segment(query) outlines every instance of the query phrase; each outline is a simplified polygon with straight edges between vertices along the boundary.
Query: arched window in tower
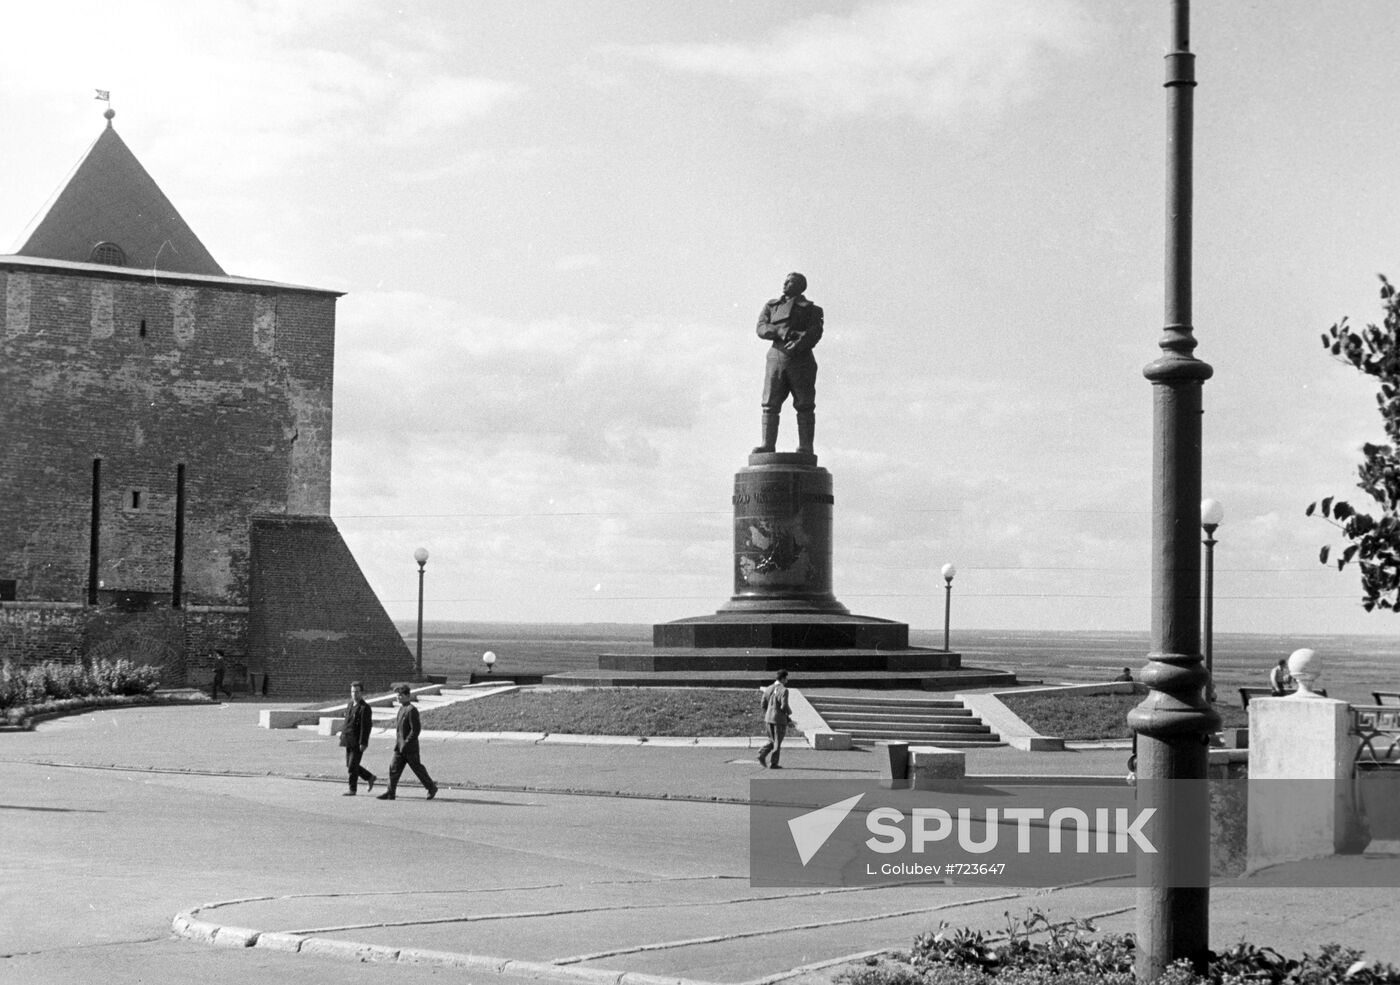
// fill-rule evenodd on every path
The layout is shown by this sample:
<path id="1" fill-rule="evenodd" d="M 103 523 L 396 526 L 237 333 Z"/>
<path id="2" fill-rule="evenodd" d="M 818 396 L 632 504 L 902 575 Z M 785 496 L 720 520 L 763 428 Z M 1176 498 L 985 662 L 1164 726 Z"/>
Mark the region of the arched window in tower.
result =
<path id="1" fill-rule="evenodd" d="M 92 263 L 114 266 L 126 266 L 125 254 L 121 247 L 114 243 L 107 241 L 103 241 L 98 243 L 93 247 L 89 258 Z"/>

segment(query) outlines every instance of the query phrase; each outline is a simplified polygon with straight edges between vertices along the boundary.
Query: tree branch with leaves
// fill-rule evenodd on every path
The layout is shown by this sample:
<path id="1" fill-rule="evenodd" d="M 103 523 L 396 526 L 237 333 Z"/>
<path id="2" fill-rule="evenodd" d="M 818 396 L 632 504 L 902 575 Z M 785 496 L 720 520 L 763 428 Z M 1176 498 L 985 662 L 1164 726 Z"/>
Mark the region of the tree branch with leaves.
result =
<path id="1" fill-rule="evenodd" d="M 1322 343 L 1332 357 L 1379 381 L 1377 403 L 1389 444 L 1365 443 L 1362 448 L 1363 461 L 1358 468 L 1358 487 L 1380 507 L 1374 514 L 1357 510 L 1349 502 L 1329 496 L 1306 507 L 1308 517 L 1318 513 L 1337 528 L 1348 543 L 1333 560 L 1330 545 L 1322 548 L 1318 559 L 1324 564 L 1334 561 L 1339 571 L 1354 563 L 1360 571 L 1364 609 L 1400 610 L 1400 450 L 1400 341 L 1400 294 L 1383 275 L 1379 294 L 1386 314 L 1381 325 L 1370 324 L 1362 331 L 1353 330 L 1345 317 L 1322 335 Z"/>

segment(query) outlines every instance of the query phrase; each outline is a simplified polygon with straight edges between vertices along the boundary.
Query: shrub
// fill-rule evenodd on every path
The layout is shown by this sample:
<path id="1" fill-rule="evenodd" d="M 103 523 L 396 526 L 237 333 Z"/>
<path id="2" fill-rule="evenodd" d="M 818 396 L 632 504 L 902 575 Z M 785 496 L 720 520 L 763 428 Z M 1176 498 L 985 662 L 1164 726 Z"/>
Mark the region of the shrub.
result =
<path id="1" fill-rule="evenodd" d="M 1016 985 L 1034 985 L 1046 979 L 1037 976 L 1053 972 L 1056 982 L 1072 985 L 1079 975 L 1087 976 L 1086 981 L 1113 983 L 1122 975 L 1124 983 L 1131 982 L 1135 943 L 1131 935 L 1106 935 L 1098 939 L 1090 936 L 1095 929 L 1089 921 L 1075 919 L 1056 925 L 1041 911 L 1031 910 L 1023 921 L 1006 914 L 1007 928 L 1004 938 L 968 929 L 951 930 L 944 921 L 934 933 L 920 935 L 914 942 L 912 964 L 922 970 L 947 965 L 976 967 Z M 1046 934 L 1045 941 L 1032 941 L 1032 934 Z M 1028 974 L 1008 977 L 1007 971 L 1020 971 Z M 1071 973 L 1070 979 L 1058 977 L 1061 972 Z"/>
<path id="2" fill-rule="evenodd" d="M 1324 944 L 1317 955 L 1303 954 L 1301 959 L 1285 958 L 1273 949 L 1242 942 L 1213 957 L 1205 978 L 1213 985 L 1328 985 L 1332 983 L 1352 983 L 1356 985 L 1400 985 L 1400 969 L 1386 963 L 1365 961 L 1360 951 L 1334 943 Z"/>
<path id="3" fill-rule="evenodd" d="M 63 664 L 47 661 L 32 669 L 36 679 L 34 688 L 40 696 L 40 700 L 49 700 L 83 696 L 92 693 L 91 683 L 83 667 L 77 664 Z"/>
<path id="4" fill-rule="evenodd" d="M 127 660 L 96 661 L 90 671 L 96 693 L 103 695 L 146 695 L 154 693 L 159 681 L 159 670 L 149 665 L 137 665 Z"/>
<path id="5" fill-rule="evenodd" d="M 97 696 L 125 696 L 153 694 L 159 682 L 159 671 L 155 667 L 135 664 L 127 660 L 108 661 L 99 659 L 88 668 L 76 663 L 59 663 L 48 661 L 26 668 L 14 669 L 7 665 L 0 669 L 0 709 L 36 706 L 50 701 Z"/>
<path id="6" fill-rule="evenodd" d="M 926 979 L 917 971 L 906 964 L 870 959 L 865 967 L 839 974 L 834 980 L 842 985 L 926 985 Z M 977 985 L 978 977 L 970 979 L 966 985 Z"/>
<path id="7" fill-rule="evenodd" d="M 994 935 L 972 929 L 950 929 L 947 923 L 915 939 L 909 965 L 883 964 L 843 976 L 850 985 L 1134 985 L 1133 964 L 1135 945 L 1132 935 L 1089 936 L 1095 930 L 1088 921 L 1073 919 L 1055 925 L 1043 912 L 1031 910 L 1024 921 L 1007 916 L 1007 932 Z M 1155 985 L 1400 985 L 1400 970 L 1386 963 L 1363 961 L 1360 951 L 1328 943 L 1315 955 L 1304 954 L 1300 959 L 1286 958 L 1273 949 L 1242 942 L 1222 952 L 1212 952 L 1205 973 L 1198 976 L 1184 960 L 1170 967 Z"/>

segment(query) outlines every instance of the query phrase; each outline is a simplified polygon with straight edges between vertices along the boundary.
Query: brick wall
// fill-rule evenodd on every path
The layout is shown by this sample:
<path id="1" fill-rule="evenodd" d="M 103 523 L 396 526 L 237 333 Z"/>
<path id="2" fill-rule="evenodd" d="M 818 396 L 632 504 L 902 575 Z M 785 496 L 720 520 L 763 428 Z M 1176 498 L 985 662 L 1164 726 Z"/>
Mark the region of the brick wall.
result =
<path id="1" fill-rule="evenodd" d="M 77 603 L 0 602 L 0 662 L 20 666 L 47 661 L 66 661 L 75 659 L 81 652 L 87 607 Z"/>
<path id="2" fill-rule="evenodd" d="M 212 676 L 213 652 L 217 647 L 226 653 L 226 681 L 235 689 L 246 680 L 248 609 L 230 606 L 194 607 L 178 610 L 162 604 L 133 610 L 116 604 L 89 606 L 76 603 L 0 602 L 0 661 L 17 667 L 49 660 L 63 662 L 123 659 L 160 668 L 163 686 L 206 686 Z"/>
<path id="3" fill-rule="evenodd" d="M 351 680 L 360 679 L 371 692 L 413 677 L 414 657 L 370 587 L 331 518 L 322 516 L 266 516 L 253 519 L 248 638 L 249 666 L 268 674 L 268 697 L 339 694 Z"/>
<path id="4" fill-rule="evenodd" d="M 334 295 L 259 285 L 68 270 L 9 260 L 0 264 L 0 432 L 0 579 L 15 579 L 17 600 L 84 602 L 89 570 L 93 460 L 101 459 L 99 576 L 104 590 L 172 592 L 177 464 L 186 465 L 184 602 L 197 605 L 247 605 L 250 516 L 271 513 L 325 513 L 329 510 Z"/>

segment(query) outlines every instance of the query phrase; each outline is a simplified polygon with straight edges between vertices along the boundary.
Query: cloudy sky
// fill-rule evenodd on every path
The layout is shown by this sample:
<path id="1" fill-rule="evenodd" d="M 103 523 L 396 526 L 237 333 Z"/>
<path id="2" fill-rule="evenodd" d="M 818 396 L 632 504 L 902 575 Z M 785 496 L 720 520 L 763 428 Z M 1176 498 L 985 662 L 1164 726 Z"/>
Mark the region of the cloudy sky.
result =
<path id="1" fill-rule="evenodd" d="M 119 132 L 228 272 L 347 291 L 338 308 L 333 515 L 391 615 L 413 616 L 417 546 L 427 547 L 429 619 L 656 622 L 714 611 L 731 594 L 731 483 L 758 437 L 763 344 L 752 333 L 758 310 L 791 269 L 805 272 L 828 323 L 819 358 L 817 453 L 836 483 L 834 591 L 851 610 L 935 628 L 942 620 L 941 565 L 956 563 L 955 621 L 982 628 L 1147 629 L 1150 619 L 1151 389 L 1140 370 L 1157 355 L 1163 311 L 1166 0 L 927 0 L 919 2 L 808 0 L 443 0 L 439 2 L 54 2 L 9 13 L 0 43 L 0 248 L 17 238 L 104 125 L 94 88 L 110 89 Z M 1400 88 L 1400 19 L 1388 0 L 1218 0 L 1196 3 L 1196 352 L 1216 370 L 1205 390 L 1204 492 L 1226 505 L 1217 558 L 1217 630 L 1389 633 L 1398 617 L 1361 611 L 1356 577 L 1316 563 L 1333 530 L 1302 512 L 1318 496 L 1351 493 L 1361 442 L 1382 437 L 1370 387 L 1324 355 L 1318 336 L 1343 314 L 1363 323 L 1379 316 L 1376 272 L 1400 275 L 1400 172 L 1393 107 Z M 789 408 L 779 448 L 795 443 Z"/>

